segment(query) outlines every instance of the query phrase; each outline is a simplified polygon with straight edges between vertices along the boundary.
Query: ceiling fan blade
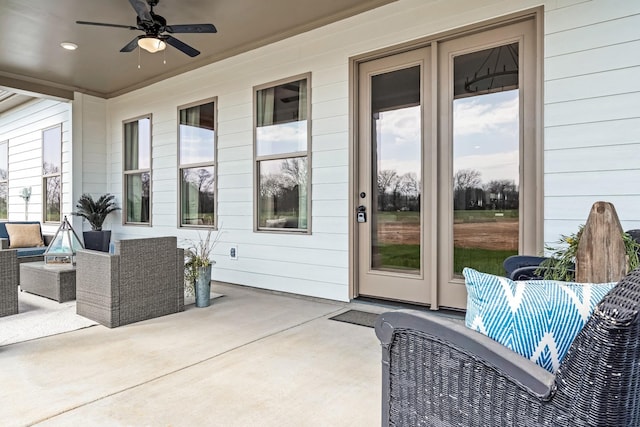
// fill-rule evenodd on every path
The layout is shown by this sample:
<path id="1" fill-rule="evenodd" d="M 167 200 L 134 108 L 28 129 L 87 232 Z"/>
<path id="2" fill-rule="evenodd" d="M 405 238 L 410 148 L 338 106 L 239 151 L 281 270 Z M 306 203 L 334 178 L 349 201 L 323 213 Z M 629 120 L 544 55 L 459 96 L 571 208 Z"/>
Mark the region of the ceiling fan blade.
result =
<path id="1" fill-rule="evenodd" d="M 138 41 L 141 36 L 135 38 L 121 49 L 120 52 L 130 52 L 134 50 L 134 49 L 138 47 Z"/>
<path id="2" fill-rule="evenodd" d="M 186 24 L 184 25 L 169 25 L 165 27 L 165 30 L 170 33 L 216 33 L 217 31 L 216 27 L 212 24 Z"/>
<path id="3" fill-rule="evenodd" d="M 129 0 L 130 3 L 140 19 L 143 21 L 154 22 L 150 12 L 147 2 L 144 0 Z"/>
<path id="4" fill-rule="evenodd" d="M 95 22 L 81 21 L 76 21 L 77 24 L 85 25 L 102 26 L 108 27 L 123 28 L 133 30 L 138 30 L 138 28 L 133 26 L 116 24 L 102 23 Z"/>
<path id="5" fill-rule="evenodd" d="M 167 43 L 181 51 L 191 57 L 194 57 L 200 54 L 200 52 L 192 47 L 177 39 L 169 35 L 162 37 L 162 39 Z"/>

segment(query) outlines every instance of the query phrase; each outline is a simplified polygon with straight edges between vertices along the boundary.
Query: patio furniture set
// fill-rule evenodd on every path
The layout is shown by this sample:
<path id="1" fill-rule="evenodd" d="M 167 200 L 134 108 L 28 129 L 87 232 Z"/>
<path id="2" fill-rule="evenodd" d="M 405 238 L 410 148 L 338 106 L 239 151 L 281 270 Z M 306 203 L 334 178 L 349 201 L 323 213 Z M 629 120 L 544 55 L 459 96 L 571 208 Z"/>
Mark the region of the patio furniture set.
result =
<path id="1" fill-rule="evenodd" d="M 38 222 L 20 222 L 18 228 L 27 229 L 41 240 L 32 246 L 28 243 L 20 242 L 11 223 L 0 223 L 0 240 L 2 247 L 0 251 L 0 317 L 18 313 L 18 283 L 21 290 L 61 302 L 76 299 L 76 313 L 111 328 L 165 315 L 184 310 L 184 250 L 177 247 L 177 237 L 160 237 L 124 240 L 113 243 L 110 253 L 88 250 L 79 250 L 76 255 L 76 264 L 46 264 L 42 261 L 45 250 L 44 241 L 50 241 L 51 236 L 43 237 Z"/>
<path id="2" fill-rule="evenodd" d="M 426 311 L 402 310 L 380 314 L 374 327 L 382 346 L 382 426 L 493 426 L 534 427 L 542 426 L 627 427 L 640 426 L 640 267 L 628 273 L 618 268 L 621 260 L 613 256 L 610 264 L 602 263 L 593 274 L 612 273 L 599 284 L 588 275 L 578 283 L 555 280 L 542 280 L 532 263 L 539 264 L 543 257 L 517 257 L 505 260 L 506 277 L 483 273 L 467 268 L 463 270 L 468 297 L 465 321 L 461 322 Z M 597 208 L 593 223 L 590 215 L 576 255 L 576 278 L 592 265 L 580 265 L 582 252 L 605 259 L 611 254 L 609 245 L 622 243 L 622 230 L 614 211 Z M 640 231 L 632 230 L 629 235 L 638 242 Z M 611 231 L 600 234 L 598 226 Z M 592 238 L 581 243 L 585 235 Z"/>

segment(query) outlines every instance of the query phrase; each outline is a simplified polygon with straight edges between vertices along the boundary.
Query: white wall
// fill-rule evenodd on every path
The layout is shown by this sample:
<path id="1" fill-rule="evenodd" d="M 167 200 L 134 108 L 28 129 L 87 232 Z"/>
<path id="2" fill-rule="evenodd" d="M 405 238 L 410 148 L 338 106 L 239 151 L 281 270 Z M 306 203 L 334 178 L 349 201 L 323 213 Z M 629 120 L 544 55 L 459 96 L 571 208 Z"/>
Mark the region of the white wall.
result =
<path id="1" fill-rule="evenodd" d="M 577 231 L 577 225 L 585 223 L 591 206 L 597 199 L 614 203 L 624 230 L 640 227 L 640 2 L 629 0 L 600 0 L 581 2 L 546 11 L 545 30 L 545 242 L 555 242 L 561 234 Z"/>
<path id="2" fill-rule="evenodd" d="M 71 113 L 70 103 L 44 99 L 36 99 L 0 115 L 0 141 L 9 140 L 9 195 L 8 220 L 25 220 L 25 201 L 20 197 L 23 188 L 32 187 L 32 192 L 28 207 L 28 220 L 35 221 L 43 221 L 42 160 L 42 130 L 62 123 L 62 215 L 72 212 L 72 180 Z M 58 224 L 45 225 L 42 230 L 51 233 L 56 232 Z"/>
<path id="3" fill-rule="evenodd" d="M 74 142 L 72 146 L 73 158 L 73 191 L 71 196 L 72 206 L 75 210 L 75 203 L 83 193 L 90 193 L 96 198 L 104 193 L 106 188 L 107 164 L 107 112 L 105 99 L 95 97 L 75 92 L 72 109 Z M 74 216 L 69 218 L 78 233 L 82 230 L 90 230 L 89 224 L 80 218 Z M 105 222 L 105 228 L 114 220 L 114 215 L 110 215 Z"/>
<path id="4" fill-rule="evenodd" d="M 525 0 L 444 1 L 402 0 L 372 11 L 181 75 L 108 101 L 107 141 L 108 189 L 122 200 L 122 120 L 153 113 L 153 227 L 113 226 L 114 238 L 155 235 L 177 235 L 181 239 L 194 238 L 195 234 L 177 228 L 177 166 L 176 129 L 177 106 L 217 95 L 218 99 L 219 219 L 225 233 L 215 253 L 214 279 L 253 286 L 341 300 L 348 300 L 348 247 L 349 107 L 348 63 L 350 57 L 540 5 L 541 1 Z M 544 34 L 545 240 L 550 242 L 585 221 L 591 204 L 597 200 L 614 201 L 625 228 L 640 227 L 639 161 L 640 85 L 638 49 L 640 45 L 640 2 L 628 0 L 598 0 L 586 1 L 552 0 L 545 2 Z M 312 235 L 253 233 L 252 86 L 307 72 L 312 72 Z M 229 260 L 227 253 L 229 245 L 238 244 L 239 261 Z"/>

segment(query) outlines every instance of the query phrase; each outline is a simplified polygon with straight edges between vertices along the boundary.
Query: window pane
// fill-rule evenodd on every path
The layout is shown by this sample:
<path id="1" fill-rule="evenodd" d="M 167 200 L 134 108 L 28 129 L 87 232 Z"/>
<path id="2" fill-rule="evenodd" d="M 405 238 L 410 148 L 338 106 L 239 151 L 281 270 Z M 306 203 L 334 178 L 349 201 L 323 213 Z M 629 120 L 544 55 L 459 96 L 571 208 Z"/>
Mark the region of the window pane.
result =
<path id="1" fill-rule="evenodd" d="M 214 167 L 196 168 L 182 169 L 181 177 L 182 215 L 181 225 L 214 225 L 215 193 L 214 195 L 215 183 Z"/>
<path id="2" fill-rule="evenodd" d="M 8 185 L 5 181 L 5 183 L 0 183 L 0 219 L 7 219 L 8 217 L 7 205 L 8 201 Z"/>
<path id="3" fill-rule="evenodd" d="M 256 152 L 257 156 L 299 152 L 307 150 L 307 120 L 288 123 L 261 127 L 256 128 Z"/>
<path id="4" fill-rule="evenodd" d="M 45 221 L 50 222 L 58 222 L 62 219 L 60 217 L 61 195 L 61 180 L 60 176 L 52 176 L 44 179 L 45 183 Z"/>
<path id="5" fill-rule="evenodd" d="M 151 146 L 151 122 L 149 118 L 143 118 L 136 121 L 125 123 L 124 127 L 125 131 L 124 139 L 125 153 L 125 170 L 133 170 L 146 169 L 150 168 L 151 158 L 150 154 Z"/>
<path id="6" fill-rule="evenodd" d="M 422 133 L 422 110 L 420 102 L 421 78 L 421 66 L 416 66 L 378 75 L 371 77 L 371 105 L 372 119 L 371 156 L 372 202 L 369 222 L 371 250 L 371 270 L 393 271 L 411 274 L 421 274 L 421 221 Z"/>
<path id="7" fill-rule="evenodd" d="M 129 174 L 125 175 L 126 184 L 127 222 L 145 223 L 149 222 L 150 203 L 150 172 L 143 172 L 145 173 L 133 174 Z"/>
<path id="8" fill-rule="evenodd" d="M 50 174 L 59 173 L 61 168 L 61 129 L 60 126 L 43 131 L 43 174 Z"/>
<path id="9" fill-rule="evenodd" d="M 257 91 L 257 126 L 259 127 L 305 120 L 307 119 L 307 79 L 296 81 Z"/>
<path id="10" fill-rule="evenodd" d="M 8 180 L 8 142 L 4 142 L 0 144 L 0 180 Z"/>
<path id="11" fill-rule="evenodd" d="M 258 226 L 268 228 L 284 228 L 307 229 L 307 161 L 306 157 L 295 158 L 264 161 L 259 162 L 259 193 L 258 210 L 259 214 Z"/>
<path id="12" fill-rule="evenodd" d="M 464 266 L 495 274 L 504 275 L 502 262 L 507 257 L 518 253 L 519 241 L 519 95 L 518 90 L 454 99 L 453 200 L 454 273 L 460 274 Z"/>
<path id="13" fill-rule="evenodd" d="M 196 163 L 211 162 L 215 161 L 215 148 L 214 143 L 215 139 L 214 120 L 214 102 L 209 103 L 180 110 L 180 163 L 184 165 Z"/>
<path id="14" fill-rule="evenodd" d="M 513 43 L 454 57 L 454 99 L 466 97 L 499 92 L 518 88 L 519 76 L 519 67 L 518 63 L 519 49 L 518 43 Z"/>

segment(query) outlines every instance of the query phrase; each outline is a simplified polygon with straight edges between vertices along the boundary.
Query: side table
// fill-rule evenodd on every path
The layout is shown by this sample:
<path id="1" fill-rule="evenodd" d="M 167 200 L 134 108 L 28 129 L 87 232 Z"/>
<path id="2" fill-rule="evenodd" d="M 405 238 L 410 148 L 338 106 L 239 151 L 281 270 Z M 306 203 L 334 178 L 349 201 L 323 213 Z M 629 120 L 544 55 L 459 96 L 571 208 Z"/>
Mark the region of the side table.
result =
<path id="1" fill-rule="evenodd" d="M 20 263 L 20 286 L 21 290 L 61 302 L 72 300 L 76 300 L 76 270 L 75 266 L 69 265 L 60 265 L 52 264 L 48 265 L 43 262 Z"/>

